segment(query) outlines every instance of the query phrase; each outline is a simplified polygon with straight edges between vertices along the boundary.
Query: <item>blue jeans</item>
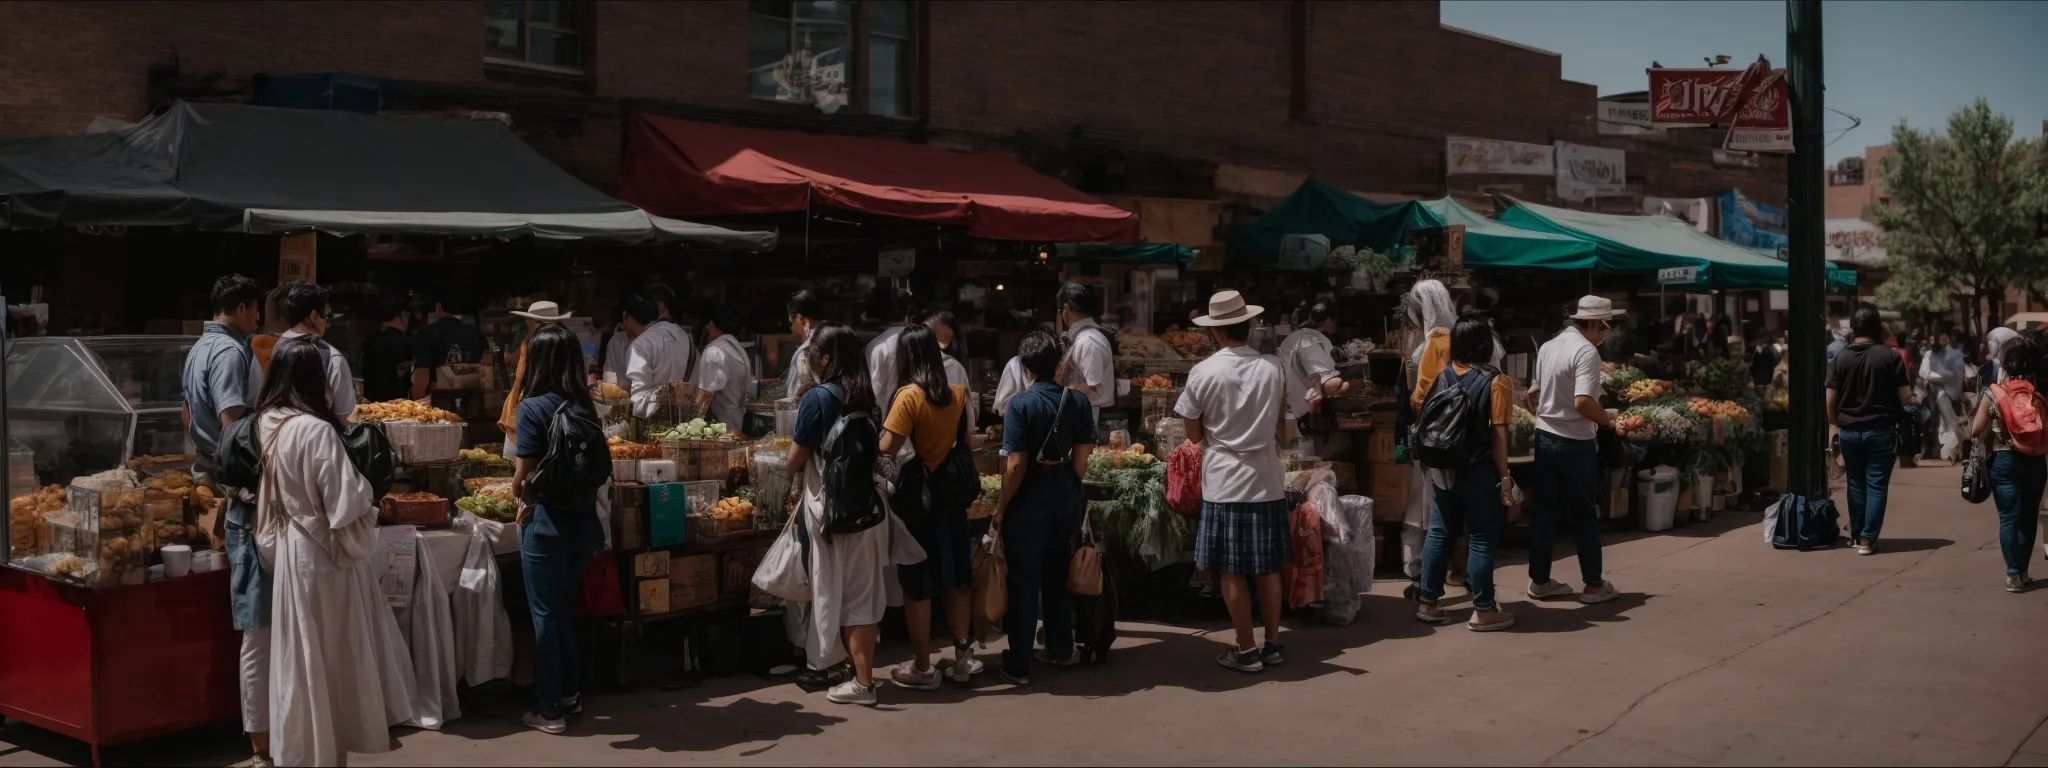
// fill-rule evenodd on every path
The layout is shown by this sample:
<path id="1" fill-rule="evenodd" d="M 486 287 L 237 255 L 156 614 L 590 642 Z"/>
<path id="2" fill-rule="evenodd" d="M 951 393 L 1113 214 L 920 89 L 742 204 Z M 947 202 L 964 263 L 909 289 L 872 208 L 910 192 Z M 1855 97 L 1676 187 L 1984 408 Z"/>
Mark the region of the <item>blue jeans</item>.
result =
<path id="1" fill-rule="evenodd" d="M 1467 586 L 1471 594 L 1473 609 L 1480 611 L 1497 611 L 1493 578 L 1494 550 L 1506 514 L 1500 500 L 1499 475 L 1489 459 L 1459 472 L 1452 488 L 1444 489 L 1431 485 L 1431 512 L 1422 563 L 1421 599 L 1434 604 L 1443 596 L 1445 579 L 1451 560 L 1450 545 L 1460 534 L 1469 535 L 1469 557 L 1467 567 Z"/>
<path id="2" fill-rule="evenodd" d="M 1845 468 L 1850 532 L 1853 538 L 1876 540 L 1881 532 L 1887 499 L 1889 481 L 1895 465 L 1897 447 L 1895 433 L 1889 423 L 1880 421 L 1847 426 L 1839 430 L 1840 448 Z"/>
<path id="3" fill-rule="evenodd" d="M 1049 658 L 1070 659 L 1074 648 L 1074 611 L 1067 584 L 1073 554 L 1072 541 L 1080 527 L 1083 502 L 1077 498 L 1071 503 L 1012 503 L 1000 528 L 1007 569 L 1007 607 L 1002 626 L 1011 646 L 1001 655 L 1005 670 L 1018 677 L 1028 677 L 1032 666 L 1031 647 L 1042 606 L 1044 612 L 1045 644 Z"/>
<path id="4" fill-rule="evenodd" d="M 1585 587 L 1596 587 L 1601 584 L 1602 556 L 1598 519 L 1597 493 L 1600 486 L 1600 466 L 1596 439 L 1578 440 L 1537 430 L 1533 469 L 1537 479 L 1535 503 L 1531 511 L 1529 575 L 1534 584 L 1550 582 L 1554 539 L 1559 518 L 1574 529 L 1577 554 Z"/>
<path id="5" fill-rule="evenodd" d="M 580 593 L 582 578 L 593 551 L 584 539 L 595 538 L 595 532 L 585 537 L 582 531 L 573 531 L 568 535 L 550 535 L 537 532 L 538 525 L 521 525 L 521 564 L 535 633 L 534 664 L 536 702 L 535 713 L 547 719 L 559 719 L 564 716 L 562 700 L 580 693 L 580 664 L 577 653 L 573 614 Z"/>
<path id="6" fill-rule="evenodd" d="M 2043 495 L 2044 487 L 2048 487 L 2048 457 L 2023 455 L 2011 449 L 1994 452 L 1990 465 L 1990 480 L 1999 520 L 1999 541 L 2008 576 L 2026 576 L 2036 536 L 2036 519 Z"/>

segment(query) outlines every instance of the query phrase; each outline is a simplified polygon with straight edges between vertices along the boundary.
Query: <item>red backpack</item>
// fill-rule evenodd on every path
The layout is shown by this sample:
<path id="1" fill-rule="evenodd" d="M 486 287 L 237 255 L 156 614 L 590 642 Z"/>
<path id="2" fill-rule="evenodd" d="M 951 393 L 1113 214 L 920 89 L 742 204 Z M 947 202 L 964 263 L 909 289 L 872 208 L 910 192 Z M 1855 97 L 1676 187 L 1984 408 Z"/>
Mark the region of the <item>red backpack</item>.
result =
<path id="1" fill-rule="evenodd" d="M 1990 388 L 1999 410 L 2003 425 L 2016 450 L 2025 455 L 2040 456 L 2048 453 L 2048 425 L 2044 425 L 2044 411 L 2048 411 L 2048 405 L 2031 383 L 2024 380 L 2014 379 L 1996 384 Z"/>

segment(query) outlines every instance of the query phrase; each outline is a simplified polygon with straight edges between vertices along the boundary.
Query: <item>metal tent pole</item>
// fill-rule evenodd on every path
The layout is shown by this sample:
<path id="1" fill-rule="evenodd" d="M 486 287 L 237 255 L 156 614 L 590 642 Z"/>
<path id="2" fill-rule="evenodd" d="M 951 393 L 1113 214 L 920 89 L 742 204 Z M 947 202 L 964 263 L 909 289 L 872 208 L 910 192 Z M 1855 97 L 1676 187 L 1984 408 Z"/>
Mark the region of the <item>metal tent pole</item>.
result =
<path id="1" fill-rule="evenodd" d="M 1789 410 L 1792 420 L 1789 438 L 1788 491 L 1810 497 L 1827 496 L 1823 459 L 1827 436 L 1823 386 L 1826 341 L 1822 337 L 1824 310 L 1824 106 L 1822 58 L 1822 10 L 1820 0 L 1787 0 L 1787 54 L 1794 146 L 1788 167 L 1789 313 Z"/>

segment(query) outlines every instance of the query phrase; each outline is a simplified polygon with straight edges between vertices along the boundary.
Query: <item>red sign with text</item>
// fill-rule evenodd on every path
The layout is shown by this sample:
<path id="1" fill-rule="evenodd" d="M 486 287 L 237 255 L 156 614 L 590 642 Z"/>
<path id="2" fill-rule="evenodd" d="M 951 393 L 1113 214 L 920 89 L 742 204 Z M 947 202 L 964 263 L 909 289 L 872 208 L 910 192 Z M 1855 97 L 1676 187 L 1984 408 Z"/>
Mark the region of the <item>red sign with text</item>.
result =
<path id="1" fill-rule="evenodd" d="M 1701 126 L 1727 122 L 1735 112 L 1743 97 L 1770 73 L 1768 61 L 1760 59 L 1744 70 L 1720 69 L 1648 69 L 1652 123 L 1660 127 Z"/>
<path id="2" fill-rule="evenodd" d="M 1771 73 L 1741 105 L 1734 118 L 1725 145 L 1726 149 L 1757 152 L 1790 152 L 1794 149 L 1789 84 L 1782 69 Z"/>

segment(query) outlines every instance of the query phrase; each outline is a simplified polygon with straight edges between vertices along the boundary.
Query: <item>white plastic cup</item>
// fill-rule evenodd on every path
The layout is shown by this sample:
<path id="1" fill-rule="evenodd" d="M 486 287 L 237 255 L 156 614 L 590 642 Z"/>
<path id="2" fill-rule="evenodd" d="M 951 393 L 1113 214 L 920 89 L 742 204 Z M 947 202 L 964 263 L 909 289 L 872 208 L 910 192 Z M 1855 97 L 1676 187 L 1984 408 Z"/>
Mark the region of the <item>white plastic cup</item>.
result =
<path id="1" fill-rule="evenodd" d="M 165 578 L 175 578 L 184 576 L 190 573 L 193 557 L 193 552 L 189 545 L 175 544 L 162 547 L 160 551 L 163 562 Z"/>

